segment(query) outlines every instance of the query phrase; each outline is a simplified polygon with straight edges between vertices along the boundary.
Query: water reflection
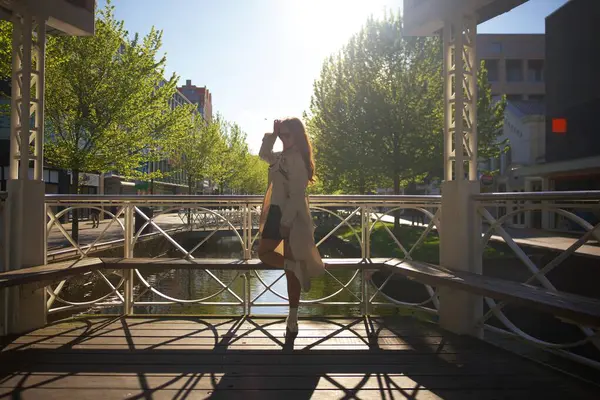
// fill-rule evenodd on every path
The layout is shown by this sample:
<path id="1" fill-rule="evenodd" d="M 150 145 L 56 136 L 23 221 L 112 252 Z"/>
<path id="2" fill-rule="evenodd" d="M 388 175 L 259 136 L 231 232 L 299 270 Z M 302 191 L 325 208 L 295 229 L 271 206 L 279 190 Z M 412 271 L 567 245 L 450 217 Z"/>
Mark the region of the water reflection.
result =
<path id="1" fill-rule="evenodd" d="M 145 270 L 142 274 L 143 278 L 155 289 L 166 296 L 178 299 L 201 299 L 213 303 L 236 303 L 240 301 L 232 294 L 223 288 L 217 279 L 241 298 L 243 294 L 244 279 L 241 272 L 216 270 L 209 272 L 198 270 L 174 269 L 172 270 Z M 253 300 L 260 294 L 251 313 L 265 315 L 287 313 L 287 306 L 260 305 L 266 303 L 287 303 L 274 292 L 287 296 L 286 281 L 282 271 L 257 271 L 249 273 L 249 283 Z M 136 306 L 136 312 L 151 314 L 209 314 L 238 315 L 243 312 L 243 305 L 222 305 L 214 304 L 202 305 L 201 304 L 164 304 Z M 242 248 L 238 238 L 230 233 L 224 232 L 212 237 L 192 254 L 197 258 L 242 258 Z M 336 279 L 345 285 L 355 274 L 355 270 L 337 270 L 332 272 L 334 278 L 326 274 L 313 280 L 311 291 L 303 295 L 302 300 L 319 299 L 338 292 L 342 287 Z M 308 305 L 300 307 L 303 314 L 318 315 L 351 315 L 360 313 L 360 305 L 335 305 L 329 306 Z M 181 253 L 166 241 L 159 239 L 150 245 L 137 247 L 135 256 L 154 257 L 180 257 Z M 361 296 L 360 275 L 348 285 L 348 290 L 343 290 L 330 300 L 337 302 L 358 302 Z M 162 302 L 169 301 L 157 293 L 149 290 L 136 278 L 135 292 L 136 302 Z M 204 239 L 206 233 L 201 232 L 181 233 L 176 239 L 184 248 L 191 249 Z M 323 257 L 341 257 L 340 244 L 336 242 L 337 238 L 333 237 L 319 247 Z M 85 313 L 116 313 L 120 311 L 116 306 L 109 308 L 91 308 Z M 272 292 L 268 290 L 263 293 L 265 286 L 271 286 Z M 352 257 L 357 255 L 351 254 L 345 257 Z M 208 298 L 220 291 L 218 295 Z"/>

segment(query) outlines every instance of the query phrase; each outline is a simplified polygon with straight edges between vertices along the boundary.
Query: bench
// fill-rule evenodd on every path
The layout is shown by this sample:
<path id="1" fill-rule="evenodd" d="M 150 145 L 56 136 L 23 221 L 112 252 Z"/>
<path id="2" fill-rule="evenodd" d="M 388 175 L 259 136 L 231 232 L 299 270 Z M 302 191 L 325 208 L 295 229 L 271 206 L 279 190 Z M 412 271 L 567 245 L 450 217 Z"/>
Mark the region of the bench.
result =
<path id="1" fill-rule="evenodd" d="M 178 258 L 133 258 L 129 259 L 119 258 L 85 258 L 80 260 L 61 262 L 9 271 L 0 273 L 0 289 L 8 287 L 38 282 L 50 282 L 101 269 L 122 270 L 149 268 L 188 269 L 244 270 L 271 270 L 282 269 L 263 264 L 259 259 L 244 260 L 236 259 L 196 259 L 190 260 Z M 343 269 L 347 268 L 364 269 L 376 269 L 381 267 L 387 258 L 362 259 L 358 258 L 346 258 L 344 259 L 325 259 L 326 269 Z"/>
<path id="2" fill-rule="evenodd" d="M 556 292 L 530 285 L 466 272 L 449 270 L 438 266 L 421 262 L 386 258 L 373 258 L 371 259 L 325 259 L 326 269 L 362 269 L 373 270 L 387 267 L 396 273 L 425 284 L 437 287 L 447 287 L 528 307 L 550 313 L 558 317 L 593 327 L 600 327 L 600 300 L 562 292 Z M 38 282 L 49 282 L 100 269 L 123 270 L 150 268 L 186 269 L 247 270 L 268 270 L 281 269 L 266 265 L 258 260 L 220 259 L 193 259 L 195 260 L 160 258 L 87 258 L 81 260 L 56 263 L 0 273 L 0 288 Z"/>
<path id="3" fill-rule="evenodd" d="M 594 327 L 600 327 L 600 300 L 564 292 L 554 291 L 539 287 L 517 282 L 461 271 L 450 270 L 439 266 L 421 262 L 394 259 L 383 262 L 385 266 L 390 268 L 397 273 L 431 286 L 442 286 L 465 291 L 470 293 L 525 306 L 531 308 L 550 313 L 556 316 L 578 323 Z"/>

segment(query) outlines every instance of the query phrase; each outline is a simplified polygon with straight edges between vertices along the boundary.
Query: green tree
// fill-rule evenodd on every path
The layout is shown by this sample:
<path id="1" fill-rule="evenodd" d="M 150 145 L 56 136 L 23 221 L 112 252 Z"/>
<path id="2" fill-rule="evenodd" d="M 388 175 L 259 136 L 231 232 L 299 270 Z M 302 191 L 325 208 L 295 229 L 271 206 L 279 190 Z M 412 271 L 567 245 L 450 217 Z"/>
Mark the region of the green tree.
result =
<path id="1" fill-rule="evenodd" d="M 207 123 L 198 115 L 195 119 L 193 128 L 182 144 L 181 149 L 174 158 L 174 162 L 176 169 L 186 174 L 189 194 L 193 194 L 197 189 L 196 184 L 204 179 L 212 176 L 220 164 L 220 157 L 225 150 L 225 143 L 221 134 L 219 121 Z"/>
<path id="2" fill-rule="evenodd" d="M 249 195 L 266 193 L 268 179 L 268 165 L 261 160 L 259 156 L 250 154 L 247 154 L 245 160 L 245 165 L 243 169 L 244 173 L 243 179 L 239 179 L 235 188 L 240 194 L 245 194 Z"/>
<path id="3" fill-rule="evenodd" d="M 10 79 L 12 71 L 12 23 L 4 20 L 0 20 L 0 80 Z"/>
<path id="4" fill-rule="evenodd" d="M 239 188 L 242 182 L 246 177 L 246 159 L 249 154 L 246 135 L 242 130 L 240 126 L 235 123 L 226 122 L 222 117 L 218 116 L 217 119 L 220 127 L 222 139 L 225 144 L 225 148 L 219 156 L 219 161 L 212 174 L 212 178 L 219 188 L 219 193 L 223 194 L 226 188 L 231 189 Z"/>
<path id="5" fill-rule="evenodd" d="M 326 60 L 322 68 L 320 78 L 314 83 L 314 92 L 311 102 L 310 111 L 305 117 L 307 128 L 313 142 L 317 172 L 325 191 L 330 192 L 340 191 L 364 194 L 374 189 L 381 180 L 377 170 L 376 149 L 371 144 L 371 127 L 365 113 L 365 105 L 359 101 L 367 98 L 359 93 L 355 82 L 361 79 L 359 68 L 346 61 L 347 52 L 352 50 L 346 50 Z"/>
<path id="6" fill-rule="evenodd" d="M 46 132 L 45 155 L 49 164 L 72 171 L 72 193 L 78 193 L 80 172 L 104 172 L 115 171 L 124 176 L 134 178 L 143 176 L 140 167 L 145 162 L 171 158 L 182 139 L 189 131 L 193 105 L 171 108 L 169 102 L 176 90 L 177 77 L 173 74 L 168 80 L 164 80 L 165 57 L 159 55 L 162 41 L 162 32 L 153 29 L 141 39 L 136 33 L 131 39 L 124 27 L 124 22 L 115 20 L 114 9 L 109 2 L 104 10 L 99 10 L 95 35 L 90 37 L 51 36 L 48 41 L 46 71 Z M 73 211 L 73 239 L 78 237 L 77 212 Z M 144 178 L 159 178 L 162 173 L 156 172 Z"/>
<path id="7" fill-rule="evenodd" d="M 12 25 L 9 21 L 0 20 L 0 81 L 11 80 L 12 66 L 11 62 L 12 58 Z M 8 93 L 0 92 L 0 117 L 7 116 L 10 114 L 10 92 Z"/>
<path id="8" fill-rule="evenodd" d="M 484 61 L 482 61 L 478 72 L 478 102 L 477 106 L 478 120 L 477 130 L 478 134 L 478 157 L 482 160 L 486 160 L 498 158 L 500 154 L 509 150 L 510 144 L 507 139 L 503 141 L 499 141 L 499 135 L 501 134 L 504 122 L 504 114 L 506 106 L 506 96 L 502 96 L 498 102 L 493 100 L 491 90 L 491 86 L 488 80 L 488 75 Z M 494 173 L 498 171 L 487 171 Z"/>
<path id="9" fill-rule="evenodd" d="M 325 60 L 319 77 L 315 82 L 307 125 L 314 142 L 319 176 L 324 180 L 323 187 L 326 192 L 340 191 L 364 193 L 378 186 L 393 186 L 395 194 L 408 184 L 422 181 L 426 177 L 441 177 L 443 169 L 443 99 L 442 44 L 438 37 L 425 38 L 403 37 L 401 16 L 391 13 L 379 20 L 369 18 L 362 30 L 352 37 L 340 53 Z M 481 68 L 478 75 L 479 91 L 478 110 L 479 132 L 479 153 L 483 159 L 499 153 L 504 145 L 497 142 L 503 120 L 504 102 L 493 103 L 485 69 Z"/>

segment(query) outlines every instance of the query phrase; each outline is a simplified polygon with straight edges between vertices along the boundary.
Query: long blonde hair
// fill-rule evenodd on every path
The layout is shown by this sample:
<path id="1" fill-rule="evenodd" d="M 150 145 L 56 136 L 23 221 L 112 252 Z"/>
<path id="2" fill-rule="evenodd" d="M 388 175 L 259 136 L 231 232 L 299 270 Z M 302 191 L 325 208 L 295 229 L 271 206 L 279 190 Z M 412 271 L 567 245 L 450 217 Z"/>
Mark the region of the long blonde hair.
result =
<path id="1" fill-rule="evenodd" d="M 315 179 L 315 166 L 312 146 L 311 144 L 303 122 L 298 118 L 294 117 L 283 119 L 281 123 L 287 127 L 294 138 L 294 142 L 301 154 L 308 172 L 309 182 L 314 183 Z"/>

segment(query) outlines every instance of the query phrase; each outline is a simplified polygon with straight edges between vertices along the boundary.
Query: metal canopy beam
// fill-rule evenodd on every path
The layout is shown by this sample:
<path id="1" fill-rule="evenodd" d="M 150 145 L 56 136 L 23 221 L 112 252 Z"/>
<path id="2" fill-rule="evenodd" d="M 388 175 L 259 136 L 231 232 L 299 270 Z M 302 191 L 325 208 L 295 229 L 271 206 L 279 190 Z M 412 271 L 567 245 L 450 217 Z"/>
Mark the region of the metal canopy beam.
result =
<path id="1" fill-rule="evenodd" d="M 528 0 L 404 0 L 404 34 L 408 36 L 430 36 L 438 33 L 444 26 L 444 21 L 458 14 L 474 15 L 476 19 L 475 23 L 479 24 L 511 10 L 516 7 L 526 2 Z"/>
<path id="2" fill-rule="evenodd" d="M 30 13 L 38 15 L 44 15 L 48 18 L 46 22 L 49 33 L 63 34 L 77 36 L 88 36 L 94 34 L 95 6 L 95 0 L 0 0 L 0 18 L 11 21 L 13 14 Z"/>

